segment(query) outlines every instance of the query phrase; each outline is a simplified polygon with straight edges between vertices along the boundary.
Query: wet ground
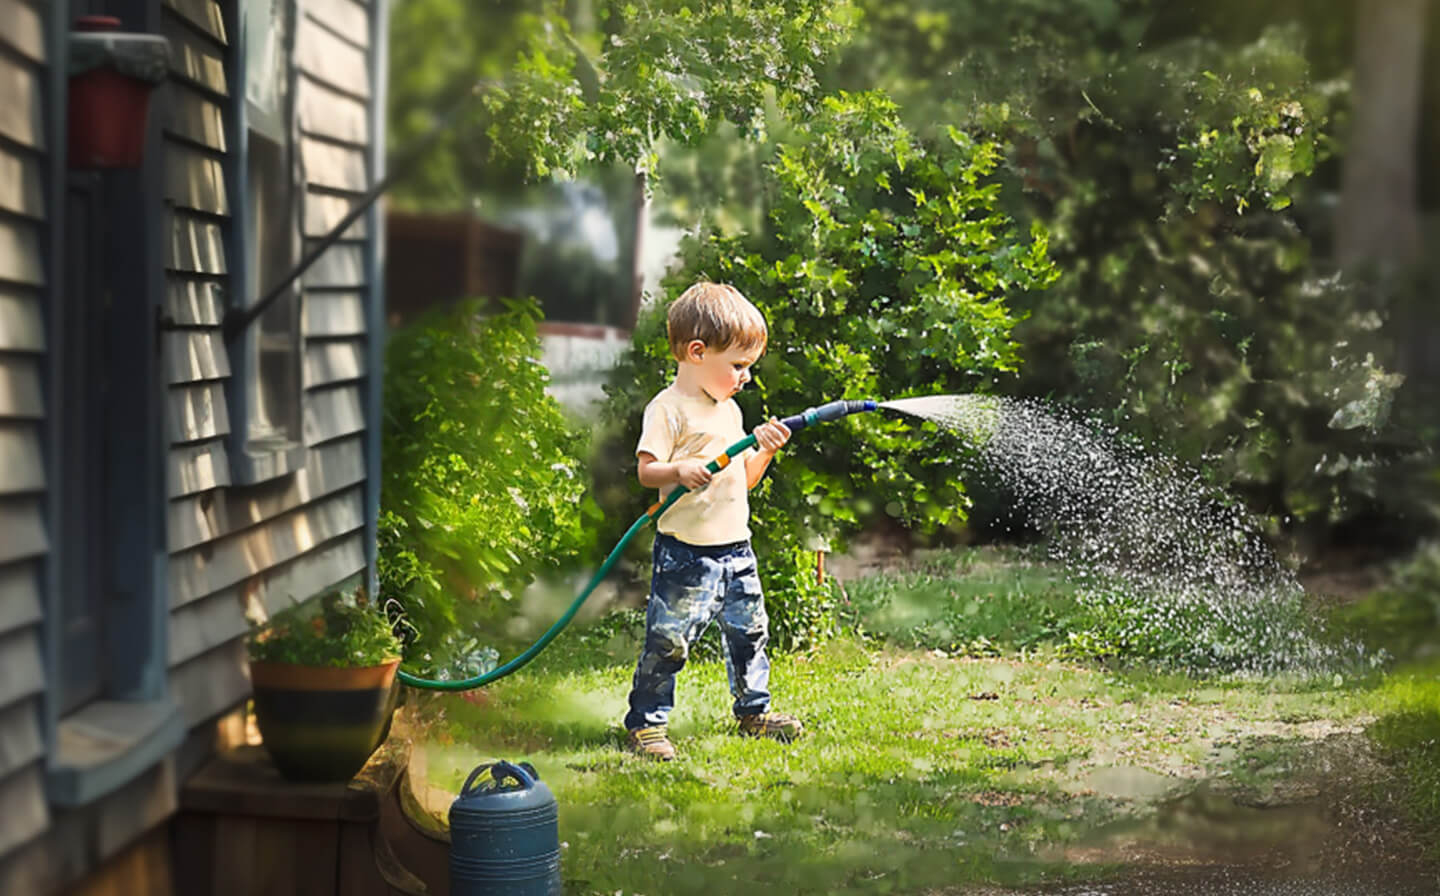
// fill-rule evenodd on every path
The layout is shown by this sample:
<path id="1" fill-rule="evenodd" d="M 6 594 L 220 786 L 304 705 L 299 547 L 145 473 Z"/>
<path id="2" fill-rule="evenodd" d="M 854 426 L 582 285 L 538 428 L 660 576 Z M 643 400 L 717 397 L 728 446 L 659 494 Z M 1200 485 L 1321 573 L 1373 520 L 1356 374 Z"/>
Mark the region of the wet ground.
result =
<path id="1" fill-rule="evenodd" d="M 1225 793 L 1206 786 L 1157 805 L 1155 813 L 1099 830 L 1083 844 L 1068 847 L 1060 858 L 1075 865 L 1119 865 L 1122 869 L 1095 882 L 1052 887 L 1030 892 L 1056 896 L 1403 896 L 1440 895 L 1440 868 L 1422 861 L 1415 833 L 1390 811 L 1377 807 L 1363 756 L 1352 756 L 1355 762 L 1334 775 L 1300 782 L 1298 787 L 1262 795 L 1252 792 Z"/>
<path id="2" fill-rule="evenodd" d="M 1217 869 L 1199 868 L 1190 871 L 1139 875 L 1121 882 L 1077 886 L 1044 892 L 1064 896 L 1170 896 L 1175 893 L 1187 896 L 1432 896 L 1440 891 L 1440 884 L 1433 877 L 1426 879 L 1406 875 L 1396 876 L 1385 872 L 1311 876 L 1290 876 L 1265 872 L 1222 867 Z"/>

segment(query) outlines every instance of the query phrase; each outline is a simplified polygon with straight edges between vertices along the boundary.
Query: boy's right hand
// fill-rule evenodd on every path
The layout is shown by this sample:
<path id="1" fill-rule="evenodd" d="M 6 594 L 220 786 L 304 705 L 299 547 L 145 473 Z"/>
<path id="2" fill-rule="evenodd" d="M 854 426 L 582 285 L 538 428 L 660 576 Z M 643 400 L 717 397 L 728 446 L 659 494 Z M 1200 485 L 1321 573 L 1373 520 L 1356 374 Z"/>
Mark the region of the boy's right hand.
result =
<path id="1" fill-rule="evenodd" d="M 676 471 L 679 484 L 690 490 L 696 490 L 704 488 L 710 481 L 713 474 L 706 468 L 708 462 L 701 460 L 679 461 L 676 465 Z"/>

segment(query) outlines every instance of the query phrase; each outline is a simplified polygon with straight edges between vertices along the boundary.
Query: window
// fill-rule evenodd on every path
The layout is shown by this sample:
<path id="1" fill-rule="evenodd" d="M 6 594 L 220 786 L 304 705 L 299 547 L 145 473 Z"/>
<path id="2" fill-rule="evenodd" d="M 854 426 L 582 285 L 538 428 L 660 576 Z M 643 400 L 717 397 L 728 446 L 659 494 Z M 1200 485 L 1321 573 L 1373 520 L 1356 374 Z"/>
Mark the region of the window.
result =
<path id="1" fill-rule="evenodd" d="M 303 185 L 296 152 L 292 56 L 295 12 L 292 0 L 243 0 L 243 111 L 239 118 L 242 189 L 235 192 L 246 200 L 237 213 L 233 232 L 239 235 L 238 265 L 231 271 L 238 285 L 234 299 L 247 311 L 266 298 L 291 274 L 301 254 L 300 220 Z M 236 483 L 260 482 L 292 472 L 304 461 L 301 427 L 301 366 L 303 349 L 300 314 L 301 288 L 298 282 L 287 285 L 242 332 L 232 350 L 232 470 Z"/>

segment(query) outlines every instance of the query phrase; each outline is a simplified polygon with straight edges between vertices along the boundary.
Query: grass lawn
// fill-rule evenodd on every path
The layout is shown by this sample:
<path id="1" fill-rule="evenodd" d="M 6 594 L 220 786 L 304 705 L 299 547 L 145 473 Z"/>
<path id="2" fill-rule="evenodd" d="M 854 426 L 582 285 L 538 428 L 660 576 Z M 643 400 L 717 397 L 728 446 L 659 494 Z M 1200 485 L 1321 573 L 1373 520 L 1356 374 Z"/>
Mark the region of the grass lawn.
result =
<path id="1" fill-rule="evenodd" d="M 529 759 L 558 797 L 567 893 L 650 894 L 769 892 L 804 893 L 960 893 L 1093 876 L 1182 845 L 1220 855 L 1293 853 L 1299 832 L 1334 839 L 1336 815 L 1351 799 L 1376 797 L 1382 760 L 1429 755 L 1424 735 L 1439 705 L 1424 676 L 1226 677 L 1160 672 L 1152 665 L 1074 658 L 1066 631 L 1076 620 L 1075 596 L 1043 570 L 1005 555 L 963 551 L 922 569 L 849 583 L 851 630 L 811 654 L 772 657 L 775 707 L 802 717 L 809 736 L 790 746 L 735 735 L 723 662 L 695 659 L 681 674 L 671 732 L 681 756 L 673 764 L 645 761 L 622 751 L 620 724 L 641 631 L 634 613 L 565 635 L 530 667 L 471 695 L 413 694 L 408 710 L 424 740 L 424 774 L 440 796 L 430 807 L 442 813 L 472 767 L 490 758 Z M 1363 732 L 1382 714 L 1396 729 L 1381 746 Z M 1389 840 L 1398 851 L 1412 847 L 1401 832 Z M 1346 828 L 1352 836 L 1376 836 L 1373 820 L 1368 829 Z"/>

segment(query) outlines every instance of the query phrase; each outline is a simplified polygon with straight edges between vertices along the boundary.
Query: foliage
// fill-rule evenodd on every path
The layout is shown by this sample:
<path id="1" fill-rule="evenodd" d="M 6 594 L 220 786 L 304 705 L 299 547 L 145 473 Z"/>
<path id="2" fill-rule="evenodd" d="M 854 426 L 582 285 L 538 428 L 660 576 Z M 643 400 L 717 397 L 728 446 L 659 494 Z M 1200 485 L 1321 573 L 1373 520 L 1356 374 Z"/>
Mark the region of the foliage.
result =
<path id="1" fill-rule="evenodd" d="M 507 302 L 499 312 L 485 318 L 481 303 L 470 301 L 429 313 L 391 336 L 387 352 L 379 554 L 381 591 L 399 601 L 417 634 L 408 661 L 426 668 L 480 648 L 472 642 L 477 622 L 537 577 L 585 554 L 594 546 L 588 528 L 596 513 L 582 470 L 583 439 L 569 428 L 557 403 L 543 391 L 549 375 L 538 361 L 537 311 L 533 303 Z"/>
<path id="2" fill-rule="evenodd" d="M 996 377 L 994 387 L 1012 394 L 1058 398 L 1105 415 L 1110 422 L 1191 462 L 1208 461 L 1215 480 L 1236 488 L 1277 527 L 1302 525 L 1311 536 L 1374 511 L 1426 520 L 1440 505 L 1427 481 L 1420 397 L 1403 392 L 1390 369 L 1394 303 L 1381 289 L 1331 276 L 1324 250 L 1330 211 L 1313 180 L 1329 158 L 1347 87 L 1344 81 L 1312 81 L 1303 41 L 1313 35 L 1334 56 L 1337 17 L 1289 4 L 1286 15 L 1305 27 L 1265 28 L 1283 16 L 1228 7 L 1227 16 L 1145 0 L 925 0 L 905 5 L 859 0 L 860 28 L 821 65 L 819 81 L 829 88 L 887 91 L 896 100 L 899 118 L 924 140 L 943 140 L 952 128 L 991 133 L 1004 151 L 996 170 L 999 206 L 1021 222 L 1043 221 L 1060 278 L 1051 290 L 1014 295 L 1021 374 Z M 668 207 L 734 228 L 751 220 L 753 189 L 734 197 L 722 191 L 753 183 L 753 153 L 706 144 L 699 153 L 667 159 Z M 809 120 L 771 125 L 796 129 L 786 139 L 805 140 Z M 1326 72 L 1345 68 L 1330 57 Z"/>
<path id="3" fill-rule="evenodd" d="M 800 532 L 794 528 L 785 508 L 770 501 L 766 494 L 754 498 L 752 509 L 752 524 L 761 534 L 757 556 L 770 622 L 770 642 L 773 649 L 784 651 L 801 651 L 813 649 L 834 634 L 837 593 L 833 578 L 821 584 L 817 575 L 815 550 L 805 543 Z"/>
<path id="4" fill-rule="evenodd" d="M 334 591 L 298 603 L 283 610 L 255 628 L 249 640 L 249 655 L 252 660 L 312 666 L 353 667 L 376 666 L 401 657 L 402 645 L 384 609 L 367 599 L 362 588 L 352 592 Z"/>
<path id="5" fill-rule="evenodd" d="M 1115 88 L 1095 96 L 1106 116 L 1076 132 L 1069 151 L 1036 161 L 1027 169 L 1039 206 L 1054 229 L 1054 252 L 1065 275 L 1019 331 L 1028 361 L 1015 391 L 1062 398 L 1103 413 L 1106 419 L 1191 460 L 1210 459 L 1213 475 L 1280 521 L 1326 526 L 1352 514 L 1374 484 L 1366 464 L 1407 450 L 1386 425 L 1387 403 L 1398 382 L 1376 360 L 1382 319 L 1368 293 L 1329 275 L 1312 256 L 1302 210 L 1286 211 L 1325 152 L 1329 93 L 1304 81 L 1303 60 L 1282 33 L 1231 54 L 1197 43 L 1137 58 L 1114 71 Z M 1363 419 L 1347 420 L 1346 407 L 1368 407 Z"/>
<path id="6" fill-rule="evenodd" d="M 468 206 L 476 185 L 494 180 L 486 168 L 497 161 L 509 171 L 537 177 L 577 172 L 588 164 L 619 161 L 641 171 L 654 171 L 659 140 L 692 143 L 728 121 L 750 134 L 762 127 L 766 103 L 780 101 L 804 116 L 816 91 L 814 68 L 847 32 L 848 6 L 816 0 L 764 0 L 739 4 L 714 0 L 660 0 L 639 4 L 624 0 L 598 0 L 584 5 L 542 0 L 489 3 L 478 0 L 410 0 L 397 6 L 391 29 L 391 134 L 402 145 L 425 132 L 455 86 L 483 76 L 492 82 L 483 99 L 483 115 L 471 115 L 457 132 L 444 138 L 405 193 L 413 201 Z"/>
<path id="7" fill-rule="evenodd" d="M 751 425 L 768 415 L 783 416 L 832 398 L 966 391 L 988 372 L 1013 368 L 1016 356 L 1007 296 L 1044 286 L 1053 278 L 1043 229 L 1022 236 L 995 208 L 998 186 L 990 179 L 1001 152 L 997 145 L 954 130 L 935 143 L 920 142 L 899 123 L 894 105 L 878 94 L 828 96 L 807 126 L 804 141 L 781 146 L 766 169 L 769 211 L 763 233 L 703 235 L 685 244 L 682 269 L 666 282 L 674 294 L 701 277 L 732 283 L 763 311 L 770 329 L 769 350 L 757 367 L 755 394 L 738 398 Z M 753 503 L 776 508 L 757 529 L 757 551 L 793 552 L 803 535 L 827 538 L 881 511 L 933 530 L 963 518 L 963 489 L 947 458 L 921 458 L 923 437 L 899 423 L 860 418 L 796 437 L 777 461 L 775 477 Z M 633 445 L 643 405 L 673 376 L 660 305 L 644 317 L 634 335 L 634 348 L 613 379 L 611 413 L 620 425 L 621 439 Z M 791 557 L 774 561 L 792 567 Z"/>
<path id="8" fill-rule="evenodd" d="M 1364 643 L 1373 650 L 1383 650 L 1403 660 L 1421 655 L 1423 651 L 1433 650 L 1440 631 L 1440 543 L 1430 541 L 1420 545 L 1407 557 L 1392 564 L 1383 585 L 1361 599 L 1344 603 L 1332 610 L 1329 616 L 1335 630 Z"/>

